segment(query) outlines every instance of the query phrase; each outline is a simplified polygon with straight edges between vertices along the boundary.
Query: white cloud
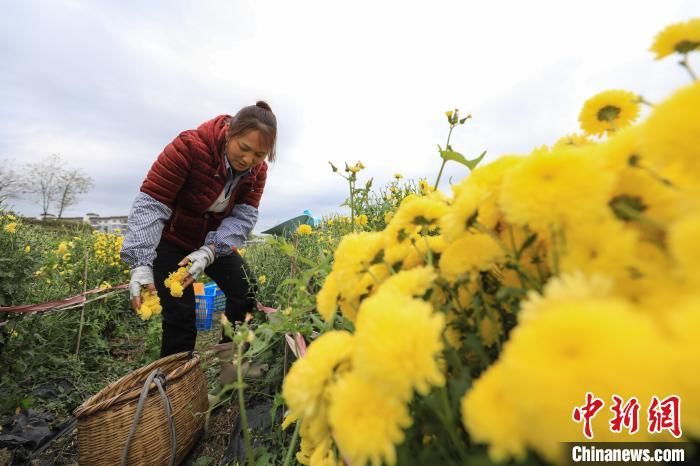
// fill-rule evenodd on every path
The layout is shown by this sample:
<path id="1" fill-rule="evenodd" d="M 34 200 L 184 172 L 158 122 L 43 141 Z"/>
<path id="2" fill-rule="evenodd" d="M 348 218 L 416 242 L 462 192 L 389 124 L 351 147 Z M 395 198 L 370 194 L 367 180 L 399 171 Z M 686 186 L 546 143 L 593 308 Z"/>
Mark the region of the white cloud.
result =
<path id="1" fill-rule="evenodd" d="M 691 0 L 647 1 L 433 1 L 288 2 L 267 0 L 251 2 L 121 2 L 118 6 L 75 0 L 38 7 L 31 2 L 13 5 L 1 21 L 6 72 L 0 78 L 0 95 L 6 107 L 0 111 L 0 157 L 30 162 L 57 151 L 73 166 L 81 166 L 99 182 L 97 188 L 73 211 L 102 210 L 106 214 L 125 213 L 150 163 L 175 134 L 220 113 L 230 113 L 263 97 L 270 102 L 279 119 L 279 160 L 272 170 L 262 206 L 259 230 L 309 208 L 326 214 L 345 198 L 345 186 L 326 163 L 362 160 L 379 183 L 398 171 L 409 177 L 435 176 L 439 167 L 435 145 L 444 143 L 446 129 L 443 112 L 455 106 L 475 117 L 452 137 L 454 147 L 471 157 L 488 148 L 490 160 L 506 152 L 526 152 L 577 128 L 576 118 L 582 101 L 596 92 L 611 87 L 628 88 L 656 101 L 688 80 L 683 71 L 670 60 L 655 63 L 647 49 L 655 33 L 666 24 L 700 14 L 698 3 Z M 466 173 L 461 166 L 449 166 L 445 176 L 457 179 Z"/>

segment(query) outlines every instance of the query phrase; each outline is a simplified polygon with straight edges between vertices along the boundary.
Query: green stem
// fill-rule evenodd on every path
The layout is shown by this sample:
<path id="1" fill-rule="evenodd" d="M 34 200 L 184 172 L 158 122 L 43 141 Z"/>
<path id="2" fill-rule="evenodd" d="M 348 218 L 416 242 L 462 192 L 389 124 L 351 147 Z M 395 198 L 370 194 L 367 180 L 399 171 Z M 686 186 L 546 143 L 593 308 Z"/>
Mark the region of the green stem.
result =
<path id="1" fill-rule="evenodd" d="M 252 448 L 252 441 L 249 429 L 247 414 L 245 406 L 242 370 L 243 363 L 242 356 L 243 340 L 238 344 L 237 355 L 237 373 L 239 408 L 241 418 L 241 422 L 244 438 L 244 443 L 246 451 L 246 455 L 249 466 L 255 466 L 255 461 Z"/>
<path id="2" fill-rule="evenodd" d="M 690 76 L 693 81 L 697 81 L 697 77 L 694 71 L 691 67 L 687 60 L 688 58 L 688 53 L 683 54 L 683 59 L 678 63 L 682 66 L 687 70 Z"/>
<path id="3" fill-rule="evenodd" d="M 301 419 L 298 419 L 295 424 L 295 429 L 288 449 L 284 461 L 283 466 L 288 466 L 291 464 L 291 460 L 294 452 L 296 448 L 296 444 L 299 434 L 300 428 L 302 421 Z"/>
<path id="4" fill-rule="evenodd" d="M 654 106 L 655 105 L 651 102 L 647 100 L 642 96 L 640 94 L 639 99 L 639 103 L 646 105 L 653 108 Z"/>
<path id="5" fill-rule="evenodd" d="M 434 188 L 436 191 L 445 165 L 447 160 L 443 159 L 434 187 Z"/>
<path id="6" fill-rule="evenodd" d="M 649 226 L 662 232 L 666 232 L 666 226 L 662 223 L 655 220 L 645 215 L 641 212 L 631 207 L 626 204 L 621 202 L 615 205 L 614 210 L 630 219 L 631 219 L 645 225 Z"/>
<path id="7" fill-rule="evenodd" d="M 351 217 L 350 222 L 351 220 L 351 227 L 353 234 L 355 231 L 355 223 L 354 202 L 354 181 L 350 180 L 349 179 L 350 195 L 350 199 Z"/>
<path id="8" fill-rule="evenodd" d="M 557 228 L 551 227 L 552 239 L 552 271 L 554 276 L 559 276 L 559 257 L 560 259 L 559 252 L 559 229 Z"/>
<path id="9" fill-rule="evenodd" d="M 665 187 L 676 190 L 680 189 L 675 185 L 674 185 L 672 181 L 664 177 L 658 173 L 653 169 L 647 166 L 637 162 L 637 163 L 631 166 L 640 169 L 644 171 L 656 181 L 663 185 Z"/>
<path id="10" fill-rule="evenodd" d="M 439 173 L 434 186 L 434 189 L 437 190 L 445 164 L 446 164 L 446 159 L 443 158 L 443 159 Z M 449 144 L 452 132 L 454 128 L 454 125 L 451 125 L 450 128 L 447 139 L 445 150 L 448 150 L 449 146 Z"/>
<path id="11" fill-rule="evenodd" d="M 457 429 L 455 429 L 453 415 L 450 405 L 446 386 L 442 386 L 439 390 L 444 411 L 443 416 L 441 416 L 445 429 L 459 456 L 463 463 L 467 456 L 464 450 L 464 443 L 459 438 L 456 433 Z"/>

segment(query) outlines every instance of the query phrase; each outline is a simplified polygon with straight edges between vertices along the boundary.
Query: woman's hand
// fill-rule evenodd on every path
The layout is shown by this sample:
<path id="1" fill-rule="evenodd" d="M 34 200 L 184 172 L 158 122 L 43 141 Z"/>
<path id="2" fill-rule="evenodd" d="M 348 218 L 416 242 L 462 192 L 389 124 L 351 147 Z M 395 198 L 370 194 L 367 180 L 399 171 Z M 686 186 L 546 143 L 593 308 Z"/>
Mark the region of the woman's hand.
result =
<path id="1" fill-rule="evenodd" d="M 142 286 L 147 286 L 148 290 L 155 293 L 156 289 L 154 285 L 154 280 L 152 268 L 149 266 L 139 266 L 131 269 L 131 272 L 129 286 L 131 304 L 133 311 L 138 311 L 141 305 L 141 299 L 140 294 Z"/>
<path id="2" fill-rule="evenodd" d="M 181 266 L 187 266 L 189 263 L 188 274 L 183 282 L 183 288 L 185 288 L 194 282 L 201 273 L 210 265 L 214 262 L 215 258 L 213 247 L 205 245 L 186 256 L 178 265 Z"/>

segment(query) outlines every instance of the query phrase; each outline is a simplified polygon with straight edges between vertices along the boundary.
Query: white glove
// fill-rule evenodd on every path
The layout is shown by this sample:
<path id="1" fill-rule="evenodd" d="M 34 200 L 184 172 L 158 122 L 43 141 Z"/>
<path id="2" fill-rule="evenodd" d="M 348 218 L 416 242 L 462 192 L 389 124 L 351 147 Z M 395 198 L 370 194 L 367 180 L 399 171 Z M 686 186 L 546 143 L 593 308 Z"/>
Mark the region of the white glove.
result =
<path id="1" fill-rule="evenodd" d="M 130 273 L 130 282 L 129 284 L 130 298 L 140 297 L 141 287 L 154 283 L 154 279 L 152 267 L 148 266 L 139 266 L 132 269 Z"/>
<path id="2" fill-rule="evenodd" d="M 189 274 L 195 279 L 210 265 L 215 261 L 215 255 L 211 248 L 205 245 L 186 256 L 184 260 L 189 260 L 191 264 L 188 270 Z"/>

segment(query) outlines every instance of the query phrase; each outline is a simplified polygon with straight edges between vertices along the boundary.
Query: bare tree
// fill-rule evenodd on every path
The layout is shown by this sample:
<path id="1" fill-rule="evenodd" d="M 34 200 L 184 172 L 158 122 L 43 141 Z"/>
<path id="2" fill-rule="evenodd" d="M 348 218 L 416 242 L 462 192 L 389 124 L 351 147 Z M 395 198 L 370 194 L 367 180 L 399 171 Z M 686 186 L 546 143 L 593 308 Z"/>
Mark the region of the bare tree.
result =
<path id="1" fill-rule="evenodd" d="M 27 165 L 23 174 L 21 184 L 21 192 L 39 204 L 42 209 L 42 215 L 45 216 L 49 213 L 49 209 L 60 195 L 61 191 L 59 182 L 63 171 L 59 154 L 53 154 L 38 162 Z"/>
<path id="2" fill-rule="evenodd" d="M 20 185 L 20 180 L 10 164 L 6 161 L 0 161 L 0 202 L 10 198 L 16 197 L 19 191 Z"/>
<path id="3" fill-rule="evenodd" d="M 65 208 L 77 204 L 79 195 L 84 194 L 95 185 L 89 176 L 85 175 L 78 169 L 72 169 L 70 170 L 63 170 L 60 174 L 58 182 L 60 193 L 56 201 L 58 208 L 58 218 L 61 218 Z"/>
<path id="4" fill-rule="evenodd" d="M 77 204 L 80 195 L 85 193 L 94 185 L 91 178 L 78 169 L 65 168 L 64 163 L 58 154 L 52 154 L 39 162 L 25 165 L 17 190 L 40 205 L 42 209 L 42 216 L 46 217 L 52 207 L 58 210 L 58 218 L 60 218 L 67 207 Z"/>

